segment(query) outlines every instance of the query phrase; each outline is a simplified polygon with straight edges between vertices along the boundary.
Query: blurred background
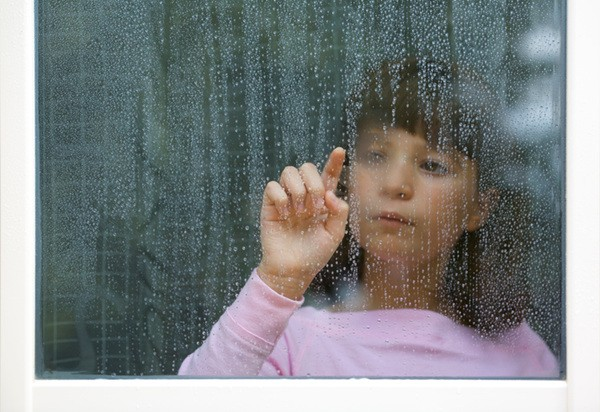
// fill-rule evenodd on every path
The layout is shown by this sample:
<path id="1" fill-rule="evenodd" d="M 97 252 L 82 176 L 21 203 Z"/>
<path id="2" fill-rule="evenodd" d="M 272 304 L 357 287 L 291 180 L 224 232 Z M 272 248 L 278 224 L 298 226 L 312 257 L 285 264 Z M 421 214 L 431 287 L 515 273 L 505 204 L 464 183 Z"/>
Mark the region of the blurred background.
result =
<path id="1" fill-rule="evenodd" d="M 564 78 L 565 5 L 559 0 L 364 1 L 316 0 L 49 0 L 37 3 L 38 23 L 39 208 L 37 373 L 43 378 L 64 378 L 91 375 L 174 375 L 184 357 L 199 346 L 226 306 L 230 304 L 260 258 L 258 215 L 263 186 L 286 165 L 321 161 L 341 137 L 342 102 L 365 68 L 387 58 L 396 59 L 412 54 L 457 60 L 475 68 L 498 90 L 507 109 L 502 124 L 511 132 L 518 155 L 514 167 L 502 178 L 524 183 L 534 195 L 535 252 L 527 276 L 533 286 L 533 301 L 528 320 L 564 364 L 563 346 Z"/>

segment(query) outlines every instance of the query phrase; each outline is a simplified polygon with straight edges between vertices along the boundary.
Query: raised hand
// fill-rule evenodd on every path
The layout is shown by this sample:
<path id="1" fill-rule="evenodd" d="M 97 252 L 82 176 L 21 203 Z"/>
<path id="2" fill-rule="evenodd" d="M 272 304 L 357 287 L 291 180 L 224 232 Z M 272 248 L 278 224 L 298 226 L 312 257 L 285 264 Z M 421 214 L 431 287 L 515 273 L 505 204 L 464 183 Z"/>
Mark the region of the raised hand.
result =
<path id="1" fill-rule="evenodd" d="M 275 291 L 291 299 L 299 300 L 313 279 L 329 260 L 339 245 L 344 235 L 348 214 L 348 204 L 334 194 L 340 177 L 346 152 L 341 148 L 336 148 L 331 153 L 321 175 L 314 164 L 306 163 L 298 169 L 290 166 L 286 167 L 282 173 L 279 182 L 272 181 L 267 184 L 264 193 L 261 212 L 261 233 L 262 259 L 257 269 L 260 278 Z"/>

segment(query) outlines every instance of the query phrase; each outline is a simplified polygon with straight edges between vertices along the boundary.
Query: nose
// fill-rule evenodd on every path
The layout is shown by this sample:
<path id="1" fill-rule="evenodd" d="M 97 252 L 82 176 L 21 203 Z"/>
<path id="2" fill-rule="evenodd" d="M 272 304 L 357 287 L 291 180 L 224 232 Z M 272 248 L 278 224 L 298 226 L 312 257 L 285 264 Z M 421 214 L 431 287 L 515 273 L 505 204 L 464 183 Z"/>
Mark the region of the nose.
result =
<path id="1" fill-rule="evenodd" d="M 397 161 L 390 164 L 383 177 L 381 190 L 386 196 L 407 200 L 413 197 L 414 193 L 414 167 L 413 162 L 406 158 L 402 158 Z"/>

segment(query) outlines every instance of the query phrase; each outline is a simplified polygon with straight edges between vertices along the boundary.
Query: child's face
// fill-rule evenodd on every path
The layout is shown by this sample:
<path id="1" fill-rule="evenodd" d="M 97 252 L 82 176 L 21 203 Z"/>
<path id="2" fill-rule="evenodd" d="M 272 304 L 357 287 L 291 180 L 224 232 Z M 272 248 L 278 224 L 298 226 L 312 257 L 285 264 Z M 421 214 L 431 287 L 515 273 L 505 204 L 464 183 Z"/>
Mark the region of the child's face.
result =
<path id="1" fill-rule="evenodd" d="M 381 127 L 364 127 L 359 135 L 349 191 L 351 198 L 351 230 L 366 253 L 381 259 L 425 263 L 447 259 L 454 246 L 464 231 L 476 230 L 481 224 L 476 164 L 473 160 L 456 151 L 440 152 L 429 146 L 422 135 L 414 135 L 402 129 L 391 128 L 385 130 Z"/>

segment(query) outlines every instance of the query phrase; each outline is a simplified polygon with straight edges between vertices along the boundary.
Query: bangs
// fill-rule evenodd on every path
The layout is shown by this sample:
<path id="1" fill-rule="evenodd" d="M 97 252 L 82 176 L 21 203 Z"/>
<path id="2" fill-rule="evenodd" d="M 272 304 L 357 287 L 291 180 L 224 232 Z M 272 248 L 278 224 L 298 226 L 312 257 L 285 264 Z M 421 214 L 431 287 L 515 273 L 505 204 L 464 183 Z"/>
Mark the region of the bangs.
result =
<path id="1" fill-rule="evenodd" d="M 399 63 L 386 62 L 376 70 L 371 70 L 351 95 L 345 110 L 345 135 L 351 148 L 359 132 L 367 125 L 376 124 L 403 129 L 413 134 L 420 134 L 427 140 L 430 146 L 440 151 L 450 151 L 455 150 L 476 160 L 480 157 L 481 147 L 484 139 L 491 137 L 493 122 L 489 115 L 495 111 L 492 105 L 495 100 L 490 90 L 481 79 L 459 70 L 456 65 L 447 65 L 434 61 L 410 59 Z"/>

